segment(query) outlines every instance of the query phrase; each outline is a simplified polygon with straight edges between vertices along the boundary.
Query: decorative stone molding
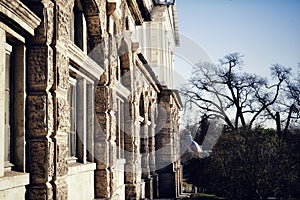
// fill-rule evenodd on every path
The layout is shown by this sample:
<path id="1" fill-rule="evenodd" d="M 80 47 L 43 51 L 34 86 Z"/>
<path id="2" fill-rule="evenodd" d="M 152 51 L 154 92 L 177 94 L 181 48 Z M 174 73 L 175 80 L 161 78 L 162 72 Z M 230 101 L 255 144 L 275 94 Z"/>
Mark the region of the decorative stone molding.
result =
<path id="1" fill-rule="evenodd" d="M 124 86 L 118 81 L 117 81 L 115 86 L 113 88 L 119 95 L 127 99 L 129 99 L 129 97 L 131 94 L 130 90 Z"/>
<path id="2" fill-rule="evenodd" d="M 33 36 L 34 35 L 34 31 L 40 23 L 41 21 L 37 16 L 20 1 L 18 0 L 1 0 L 0 3 L 0 13 L 2 13 L 7 17 L 14 21 L 21 27 L 31 35 Z"/>
<path id="3" fill-rule="evenodd" d="M 130 10 L 132 13 L 135 20 L 136 25 L 141 25 L 143 23 L 143 19 L 142 14 L 139 8 L 139 6 L 137 2 L 137 0 L 127 0 L 128 5 Z"/>

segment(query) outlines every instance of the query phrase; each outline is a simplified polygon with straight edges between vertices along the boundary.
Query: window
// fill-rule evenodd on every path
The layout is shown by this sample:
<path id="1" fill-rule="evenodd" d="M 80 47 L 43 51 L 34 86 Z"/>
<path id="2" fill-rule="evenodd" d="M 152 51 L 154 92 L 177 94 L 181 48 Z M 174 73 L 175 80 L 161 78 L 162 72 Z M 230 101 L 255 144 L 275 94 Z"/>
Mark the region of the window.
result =
<path id="1" fill-rule="evenodd" d="M 145 118 L 145 113 L 144 102 L 144 98 L 143 94 L 141 94 L 139 104 L 139 115 L 143 118 Z"/>
<path id="2" fill-rule="evenodd" d="M 12 69 L 13 63 L 12 46 L 6 43 L 5 65 L 5 153 L 4 151 L 5 159 L 5 168 L 9 168 L 13 166 L 12 164 L 13 162 L 13 140 L 13 123 L 12 125 L 13 119 L 13 110 L 12 112 L 13 106 L 12 107 L 13 97 L 13 89 L 12 91 L 13 86 Z"/>
<path id="3" fill-rule="evenodd" d="M 117 158 L 119 159 L 124 158 L 124 126 L 125 128 L 124 119 L 124 102 L 122 99 L 118 98 L 117 99 L 117 112 L 116 117 L 117 123 L 116 134 L 117 154 Z"/>
<path id="4" fill-rule="evenodd" d="M 4 175 L 4 171 L 8 171 L 12 170 L 17 171 L 24 172 L 25 168 L 25 100 L 26 96 L 25 87 L 25 48 L 24 44 L 25 40 L 18 34 L 11 30 L 7 32 L 0 28 L 0 33 L 4 37 L 0 37 L 0 68 L 2 68 L 0 74 L 1 86 L 0 84 L 1 107 L 0 128 L 1 126 L 0 137 L 0 146 L 4 148 L 1 153 L 0 168 L 0 176 Z M 16 149 L 16 144 L 18 145 Z"/>
<path id="5" fill-rule="evenodd" d="M 72 15 L 70 26 L 70 40 L 75 43 L 75 45 L 81 49 L 82 51 L 87 52 L 87 30 L 86 21 L 85 17 L 83 13 L 83 8 L 81 3 L 80 0 L 76 0 L 75 3 Z"/>
<path id="6" fill-rule="evenodd" d="M 71 66 L 72 71 L 71 72 L 74 76 L 69 79 L 68 99 L 70 107 L 70 121 L 69 144 L 69 158 L 68 162 L 81 162 L 79 163 L 93 162 L 94 158 L 93 150 L 94 130 L 94 82 L 86 76 Z"/>
<path id="7" fill-rule="evenodd" d="M 68 91 L 68 99 L 70 107 L 70 124 L 69 141 L 69 155 L 70 159 L 76 160 L 76 79 L 72 78 L 70 78 L 70 83 Z"/>

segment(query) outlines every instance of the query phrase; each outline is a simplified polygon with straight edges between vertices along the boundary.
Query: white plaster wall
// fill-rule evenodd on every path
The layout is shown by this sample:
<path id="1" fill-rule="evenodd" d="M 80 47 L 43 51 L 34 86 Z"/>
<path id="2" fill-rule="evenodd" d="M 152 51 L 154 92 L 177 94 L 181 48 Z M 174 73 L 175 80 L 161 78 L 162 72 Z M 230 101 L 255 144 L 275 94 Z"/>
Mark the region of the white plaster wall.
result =
<path id="1" fill-rule="evenodd" d="M 68 176 L 66 180 L 68 187 L 68 199 L 71 200 L 89 200 L 94 199 L 94 171 L 96 166 L 94 163 L 88 164 L 77 164 L 77 162 L 74 166 L 70 166 Z"/>

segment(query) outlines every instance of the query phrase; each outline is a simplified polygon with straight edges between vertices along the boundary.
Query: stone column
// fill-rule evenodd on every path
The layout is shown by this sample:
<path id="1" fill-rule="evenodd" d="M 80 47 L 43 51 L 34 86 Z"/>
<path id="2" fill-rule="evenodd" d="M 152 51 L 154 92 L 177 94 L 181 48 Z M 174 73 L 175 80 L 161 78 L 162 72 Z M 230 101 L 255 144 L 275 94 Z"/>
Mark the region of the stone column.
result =
<path id="1" fill-rule="evenodd" d="M 159 198 L 176 198 L 176 175 L 174 171 L 174 156 L 173 151 L 174 145 L 173 140 L 172 105 L 172 94 L 170 90 L 166 89 L 161 91 L 159 101 L 160 109 L 158 113 L 157 127 L 159 128 L 158 132 L 155 136 L 156 152 L 156 164 L 159 182 L 158 184 L 159 192 Z"/>
<path id="2" fill-rule="evenodd" d="M 126 199 L 138 199 L 137 194 L 138 196 L 139 190 L 136 185 L 137 181 L 136 171 L 137 153 L 135 152 L 139 151 L 137 144 L 136 137 L 136 128 L 138 125 L 135 121 L 136 113 L 135 115 L 135 110 L 134 106 L 135 106 L 134 98 L 132 95 L 128 100 L 128 101 L 124 103 L 124 122 L 125 128 L 124 126 L 125 131 L 124 136 L 124 149 L 126 162 L 125 165 L 125 193 Z M 120 55 L 121 67 L 121 81 L 124 86 L 131 91 L 133 87 L 132 57 L 131 51 L 129 45 L 130 47 L 130 40 L 122 40 L 121 43 L 118 54 Z"/>
<path id="3" fill-rule="evenodd" d="M 125 182 L 126 186 L 125 191 L 126 199 L 135 199 L 136 197 L 137 191 L 135 186 L 136 180 L 136 175 L 135 177 L 136 172 L 135 167 L 135 153 L 136 149 L 134 145 L 134 123 L 132 119 L 130 114 L 129 116 L 130 106 L 128 102 L 124 107 L 125 107 L 125 118 L 125 129 L 124 146 L 126 163 L 125 164 Z"/>
<path id="4" fill-rule="evenodd" d="M 142 124 L 140 127 L 140 149 L 142 157 L 141 158 L 142 176 L 143 179 L 147 179 L 150 178 L 149 158 L 149 148 L 148 143 L 149 145 L 148 136 L 148 124 Z"/>
<path id="5" fill-rule="evenodd" d="M 96 114 L 97 122 L 95 126 L 95 160 L 97 164 L 97 168 L 95 172 L 95 188 L 96 198 L 110 198 L 111 194 L 110 187 L 110 171 L 109 167 L 110 165 L 109 160 L 110 156 L 109 152 L 110 148 L 109 140 L 110 134 L 109 136 L 110 122 L 110 113 L 108 112 L 109 108 L 109 96 L 110 92 L 108 86 L 102 86 L 98 84 L 96 88 L 95 102 Z"/>
<path id="6" fill-rule="evenodd" d="M 54 141 L 50 138 L 54 130 L 54 107 L 53 96 L 50 91 L 50 89 L 53 85 L 54 81 L 53 56 L 53 50 L 50 45 L 53 35 L 54 23 L 53 25 L 54 9 L 54 3 L 48 1 L 44 1 L 44 4 L 35 6 L 35 11 L 42 19 L 41 25 L 37 29 L 37 34 L 28 48 L 27 66 L 26 66 L 28 90 L 27 101 L 27 128 L 27 134 L 26 138 L 27 146 L 27 153 L 26 157 L 27 161 L 27 169 L 30 174 L 30 184 L 27 190 L 27 195 L 28 199 L 54 199 L 54 188 L 50 181 L 54 179 L 54 156 L 55 152 L 54 147 L 55 146 Z M 43 13 L 48 13 L 44 17 Z M 50 27 L 46 28 L 47 24 Z"/>
<path id="7" fill-rule="evenodd" d="M 158 188 L 156 187 L 157 185 L 157 177 L 155 161 L 155 126 L 154 113 L 152 112 L 148 114 L 151 115 L 150 120 L 151 118 L 151 123 L 148 130 L 149 144 L 148 142 L 149 150 L 149 165 L 151 177 L 149 185 L 150 191 L 149 197 L 150 199 L 157 198 L 158 196 Z"/>
<path id="8" fill-rule="evenodd" d="M 6 35 L 4 30 L 0 28 L 0 75 L 0 109 L 1 113 L 0 120 L 0 159 L 0 177 L 4 175 L 4 162 L 2 162 L 6 159 L 4 157 L 5 145 L 5 125 L 4 127 L 5 121 L 5 74 L 5 62 L 6 40 Z"/>
<path id="9" fill-rule="evenodd" d="M 67 199 L 67 188 L 65 178 L 67 174 L 68 138 L 69 125 L 69 107 L 67 99 L 67 94 L 69 74 L 68 73 L 67 42 L 69 35 L 69 22 L 72 5 L 63 1 L 58 1 L 54 2 L 45 0 L 47 1 L 32 3 L 33 10 L 41 17 L 42 21 L 40 25 L 35 32 L 36 34 L 28 48 L 27 82 L 28 87 L 27 106 L 27 127 L 28 133 L 26 138 L 27 142 L 27 168 L 31 176 L 30 185 L 28 186 L 27 195 L 28 199 Z"/>

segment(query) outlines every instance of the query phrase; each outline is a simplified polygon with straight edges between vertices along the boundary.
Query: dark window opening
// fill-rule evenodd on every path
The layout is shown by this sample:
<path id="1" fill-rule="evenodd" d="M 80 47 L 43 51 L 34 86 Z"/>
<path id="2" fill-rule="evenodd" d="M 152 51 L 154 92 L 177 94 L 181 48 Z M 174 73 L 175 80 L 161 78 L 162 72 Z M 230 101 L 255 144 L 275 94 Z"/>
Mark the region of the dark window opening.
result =
<path id="1" fill-rule="evenodd" d="M 70 31 L 70 40 L 77 46 L 81 49 L 81 50 L 86 51 L 87 47 L 86 48 L 87 42 L 87 32 L 85 16 L 84 15 L 82 5 L 80 1 L 81 0 L 76 0 L 75 3 L 72 14 Z"/>
<path id="2" fill-rule="evenodd" d="M 141 94 L 139 104 L 139 113 L 141 117 L 145 118 L 145 113 L 144 102 L 144 98 L 143 94 Z"/>
<path id="3" fill-rule="evenodd" d="M 117 130 L 116 134 L 117 138 L 116 137 L 117 151 L 117 159 L 124 158 L 124 126 L 125 128 L 124 119 L 124 104 L 122 100 L 118 99 L 117 100 L 117 111 L 116 115 L 117 123 Z"/>

